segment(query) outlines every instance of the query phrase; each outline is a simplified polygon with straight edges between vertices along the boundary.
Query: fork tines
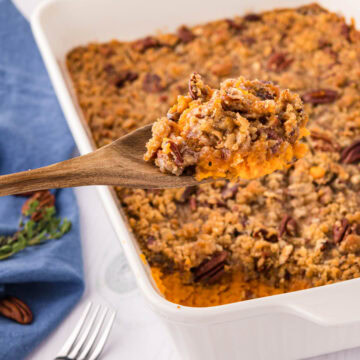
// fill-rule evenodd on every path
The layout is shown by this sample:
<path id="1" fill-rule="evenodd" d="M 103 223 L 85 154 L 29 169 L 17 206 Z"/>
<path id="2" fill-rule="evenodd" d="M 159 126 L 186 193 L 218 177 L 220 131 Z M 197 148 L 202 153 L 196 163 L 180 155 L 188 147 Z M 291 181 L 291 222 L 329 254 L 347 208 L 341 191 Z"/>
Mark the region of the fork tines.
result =
<path id="1" fill-rule="evenodd" d="M 108 337 L 116 315 L 116 312 L 108 309 L 107 307 L 98 305 L 93 310 L 93 304 L 90 302 L 87 306 L 78 323 L 75 327 L 72 333 L 63 346 L 55 360 L 67 359 L 68 360 L 94 360 L 98 358 L 105 344 Z"/>

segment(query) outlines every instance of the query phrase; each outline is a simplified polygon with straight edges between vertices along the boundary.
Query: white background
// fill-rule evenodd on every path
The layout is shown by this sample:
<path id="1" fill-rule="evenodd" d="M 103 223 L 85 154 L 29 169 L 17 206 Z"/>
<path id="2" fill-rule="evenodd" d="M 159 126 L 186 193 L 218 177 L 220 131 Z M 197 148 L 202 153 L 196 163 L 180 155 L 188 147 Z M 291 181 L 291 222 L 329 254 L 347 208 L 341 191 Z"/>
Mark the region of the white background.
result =
<path id="1" fill-rule="evenodd" d="M 176 352 L 171 341 L 162 324 L 147 307 L 136 286 L 133 276 L 128 267 L 117 238 L 108 220 L 97 192 L 94 187 L 75 189 L 80 211 L 81 237 L 82 241 L 86 283 L 86 291 L 81 301 L 65 320 L 36 350 L 28 359 L 34 360 L 53 359 L 77 322 L 87 302 L 91 301 L 98 304 L 106 304 L 117 311 L 117 318 L 101 359 L 110 360 L 120 359 L 129 360 L 145 359 L 150 360 L 191 360 L 181 358 Z M 336 353 L 314 358 L 311 360 L 360 360 L 360 349 L 353 349 Z M 36 4 L 44 0 L 12 0 L 25 16 L 29 15 Z"/>

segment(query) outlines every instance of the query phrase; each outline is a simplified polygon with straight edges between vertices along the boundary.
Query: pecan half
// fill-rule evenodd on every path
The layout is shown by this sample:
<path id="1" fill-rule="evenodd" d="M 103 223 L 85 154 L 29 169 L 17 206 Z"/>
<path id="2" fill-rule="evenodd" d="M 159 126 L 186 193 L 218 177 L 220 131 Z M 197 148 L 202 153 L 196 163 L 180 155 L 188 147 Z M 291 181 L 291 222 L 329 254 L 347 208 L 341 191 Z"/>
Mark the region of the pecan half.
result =
<path id="1" fill-rule="evenodd" d="M 254 237 L 259 239 L 260 238 L 261 238 L 269 242 L 274 243 L 278 242 L 279 239 L 277 234 L 269 232 L 268 230 L 264 229 L 258 229 L 260 230 L 256 230 L 253 234 Z"/>
<path id="2" fill-rule="evenodd" d="M 338 92 L 334 90 L 328 89 L 317 89 L 308 92 L 303 95 L 302 99 L 304 103 L 319 104 L 326 104 L 334 102 L 338 97 Z"/>
<path id="3" fill-rule="evenodd" d="M 24 204 L 21 211 L 23 215 L 27 216 L 27 214 L 30 208 L 30 204 L 35 201 L 39 202 L 38 203 L 36 210 L 31 216 L 32 221 L 38 221 L 42 219 L 43 215 L 43 210 L 47 208 L 51 207 L 55 205 L 55 196 L 48 190 L 42 190 L 44 191 L 39 191 L 37 192 L 28 199 Z"/>
<path id="4" fill-rule="evenodd" d="M 341 220 L 340 224 L 335 224 L 333 227 L 333 241 L 338 244 L 339 243 L 343 240 L 349 227 L 349 223 L 347 219 L 345 218 Z"/>
<path id="5" fill-rule="evenodd" d="M 295 220 L 290 216 L 288 215 L 284 215 L 281 221 L 279 229 L 279 237 L 281 237 L 285 234 L 291 236 L 296 236 L 297 232 L 297 224 Z"/>
<path id="6" fill-rule="evenodd" d="M 182 156 L 180 151 L 178 145 L 176 145 L 173 141 L 169 141 L 171 152 L 173 153 L 174 157 L 175 164 L 178 166 L 180 166 L 182 165 L 184 161 L 183 156 Z"/>
<path id="7" fill-rule="evenodd" d="M 254 22 L 261 21 L 262 18 L 261 15 L 253 13 L 249 13 L 251 14 L 248 14 L 244 16 L 244 20 L 251 22 Z"/>
<path id="8" fill-rule="evenodd" d="M 193 33 L 189 28 L 185 26 L 181 26 L 177 31 L 177 36 L 179 37 L 180 41 L 184 43 L 188 43 L 195 39 L 196 36 Z"/>
<path id="9" fill-rule="evenodd" d="M 354 141 L 351 145 L 344 148 L 341 154 L 340 161 L 341 162 L 345 164 L 351 164 L 360 161 L 360 140 Z"/>
<path id="10" fill-rule="evenodd" d="M 345 218 L 343 218 L 340 223 L 341 224 L 335 224 L 333 227 L 333 239 L 334 243 L 338 244 L 344 241 L 347 236 L 351 234 L 359 235 L 360 233 L 360 225 L 356 223 L 350 224 L 349 225 L 349 221 Z"/>
<path id="11" fill-rule="evenodd" d="M 241 43 L 250 47 L 252 45 L 256 43 L 256 38 L 249 36 L 242 36 L 240 39 Z"/>
<path id="12" fill-rule="evenodd" d="M 319 142 L 315 144 L 315 148 L 321 151 L 338 151 L 340 148 L 339 144 L 325 134 L 320 132 L 316 130 L 311 130 L 311 132 L 310 137 L 315 140 L 319 140 Z"/>
<path id="13" fill-rule="evenodd" d="M 144 78 L 142 86 L 143 90 L 149 93 L 155 93 L 160 92 L 164 90 L 164 88 L 161 83 L 161 78 L 157 74 L 147 73 Z"/>
<path id="14" fill-rule="evenodd" d="M 162 46 L 158 39 L 155 38 L 151 36 L 148 36 L 133 43 L 133 48 L 138 51 L 142 53 L 151 48 L 157 48 Z"/>
<path id="15" fill-rule="evenodd" d="M 226 251 L 222 251 L 214 254 L 210 259 L 206 259 L 198 266 L 191 269 L 191 271 L 193 274 L 195 283 L 200 281 L 205 282 L 211 284 L 216 282 L 223 275 L 227 257 L 228 257 L 228 253 Z"/>
<path id="16" fill-rule="evenodd" d="M 30 324 L 33 319 L 33 315 L 30 309 L 24 302 L 17 298 L 12 296 L 6 296 L 0 300 L 0 315 L 15 321 L 21 324 Z"/>
<path id="17" fill-rule="evenodd" d="M 273 53 L 268 59 L 266 67 L 267 69 L 268 70 L 276 72 L 280 72 L 286 70 L 290 65 L 293 61 L 293 59 L 289 57 L 289 55 L 285 53 L 279 52 L 275 53 Z"/>

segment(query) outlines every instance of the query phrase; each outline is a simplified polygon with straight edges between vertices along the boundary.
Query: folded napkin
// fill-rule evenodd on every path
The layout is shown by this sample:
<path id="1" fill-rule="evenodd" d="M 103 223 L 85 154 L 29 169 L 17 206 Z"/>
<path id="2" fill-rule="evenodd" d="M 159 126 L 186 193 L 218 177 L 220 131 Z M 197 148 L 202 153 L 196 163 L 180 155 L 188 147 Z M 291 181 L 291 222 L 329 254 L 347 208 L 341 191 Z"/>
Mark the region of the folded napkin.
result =
<path id="1" fill-rule="evenodd" d="M 0 0 L 0 175 L 42 166 L 69 158 L 74 148 L 74 144 L 55 96 L 43 63 L 31 33 L 30 26 L 9 0 Z M 26 248 L 8 259 L 0 261 L 0 298 L 3 294 L 16 296 L 28 304 L 35 316 L 32 325 L 20 325 L 0 316 L 0 359 L 13 360 L 22 359 L 44 339 L 61 321 L 81 297 L 83 290 L 83 276 L 78 211 L 72 189 L 56 190 L 56 203 L 58 216 L 65 217 L 72 222 L 72 230 L 59 239 L 47 241 L 40 245 Z M 22 197 L 8 196 L 0 198 L 0 235 L 12 234 L 17 230 L 21 207 L 26 199 Z"/>

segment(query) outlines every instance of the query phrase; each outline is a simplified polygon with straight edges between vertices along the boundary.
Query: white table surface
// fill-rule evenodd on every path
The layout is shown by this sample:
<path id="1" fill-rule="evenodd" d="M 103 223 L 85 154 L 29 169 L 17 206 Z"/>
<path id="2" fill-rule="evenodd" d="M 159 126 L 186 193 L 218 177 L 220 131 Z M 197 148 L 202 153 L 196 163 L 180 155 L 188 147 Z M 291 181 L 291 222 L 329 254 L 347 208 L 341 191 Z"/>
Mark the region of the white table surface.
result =
<path id="1" fill-rule="evenodd" d="M 182 359 L 175 350 L 172 342 L 158 318 L 148 309 L 136 286 L 134 278 L 126 262 L 120 245 L 107 217 L 95 187 L 88 187 L 75 189 L 80 211 L 81 237 L 82 241 L 86 287 L 83 298 L 70 314 L 62 323 L 27 359 L 32 360 L 45 360 L 53 359 L 77 322 L 85 306 L 89 301 L 110 306 L 117 311 L 117 317 L 103 354 L 101 358 L 105 360 L 136 360 L 140 359 L 153 360 L 192 360 L 190 359 Z M 360 348 L 357 348 L 314 358 L 310 360 L 360 360 Z M 23 14 L 28 17 L 36 4 L 44 0 L 12 0 Z"/>

